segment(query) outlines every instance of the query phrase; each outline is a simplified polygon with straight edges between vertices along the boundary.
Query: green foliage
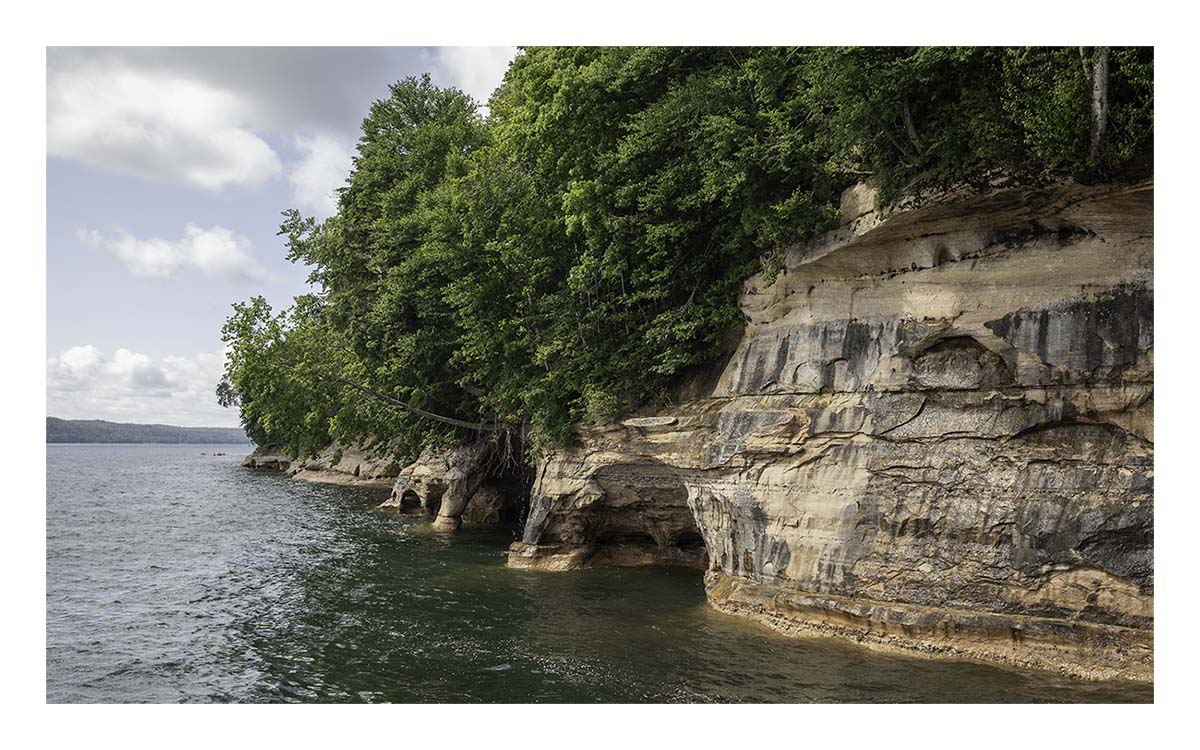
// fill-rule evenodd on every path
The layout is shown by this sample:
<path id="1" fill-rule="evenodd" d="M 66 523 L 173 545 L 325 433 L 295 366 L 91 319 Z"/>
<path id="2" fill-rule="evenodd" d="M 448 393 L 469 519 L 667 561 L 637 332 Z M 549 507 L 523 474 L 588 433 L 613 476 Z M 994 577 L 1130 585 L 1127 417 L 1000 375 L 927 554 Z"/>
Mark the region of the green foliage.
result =
<path id="1" fill-rule="evenodd" d="M 1074 47 L 997 48 L 993 47 L 889 47 L 885 48 L 820 48 L 807 52 L 807 100 L 827 121 L 823 134 L 836 168 L 869 175 L 882 189 L 885 199 L 912 188 L 975 180 L 997 170 L 1025 178 L 1073 178 L 1117 175 L 1127 163 L 1149 155 L 1152 144 L 1152 48 L 1116 48 L 1112 49 L 1109 122 L 1114 134 L 1099 162 L 1090 161 L 1088 151 L 1091 122 L 1091 86 L 1081 58 L 1094 52 Z"/>
<path id="2" fill-rule="evenodd" d="M 1149 160 L 1153 146 L 1153 47 L 1119 47 L 1112 49 L 1110 61 L 1111 72 L 1110 85 L 1109 139 L 1107 144 L 1106 159 L 1111 169 L 1118 170 L 1125 164 L 1139 160 Z"/>
<path id="3" fill-rule="evenodd" d="M 552 48 L 529 48 L 513 62 L 484 120 L 469 97 L 454 89 L 437 89 L 427 78 L 402 80 L 371 108 L 336 215 L 321 223 L 289 210 L 282 227 L 293 260 L 309 264 L 318 294 L 299 298 L 294 308 L 275 316 L 260 298 L 236 306 L 224 333 L 231 352 L 222 403 L 239 401 L 246 430 L 256 441 L 312 451 L 329 439 L 385 438 L 399 452 L 467 436 L 433 420 L 419 419 L 343 386 L 349 380 L 438 415 L 517 428 L 542 446 L 566 443 L 579 422 L 610 420 L 664 394 L 684 371 L 720 356 L 720 342 L 741 320 L 736 296 L 750 274 L 777 272 L 785 249 L 832 226 L 842 189 L 867 177 L 891 197 L 907 189 L 978 179 L 999 169 L 1021 177 L 1109 177 L 1150 154 L 1153 109 L 1152 50 L 1131 48 L 1112 50 L 1108 147 L 1098 161 L 1088 159 L 1091 87 L 1078 48 Z"/>
<path id="4" fill-rule="evenodd" d="M 300 297 L 291 311 L 275 315 L 263 297 L 255 297 L 247 303 L 237 303 L 223 330 L 223 341 L 228 345 L 226 374 L 217 389 L 222 406 L 240 405 L 242 425 L 247 435 L 258 445 L 286 447 L 297 453 L 315 453 L 330 441 L 329 421 L 337 409 L 338 395 L 319 376 L 333 366 L 329 342 L 322 335 L 322 325 L 314 313 L 314 303 L 311 297 Z"/>
<path id="5" fill-rule="evenodd" d="M 400 452 L 453 437 L 453 431 L 435 423 L 421 423 L 367 396 L 344 393 L 345 385 L 327 385 L 338 377 L 377 389 L 399 400 L 437 413 L 470 416 L 475 410 L 473 394 L 455 384 L 461 374 L 450 367 L 459 333 L 453 311 L 442 297 L 454 271 L 445 240 L 436 233 L 447 205 L 446 186 L 466 171 L 470 156 L 486 139 L 486 130 L 473 102 L 461 92 L 434 88 L 427 77 L 409 78 L 392 86 L 390 98 L 375 103 L 364 122 L 353 170 L 340 194 L 338 214 L 321 224 L 288 210 L 280 232 L 288 239 L 290 259 L 312 266 L 311 282 L 323 292 L 309 302 L 308 341 L 336 349 L 319 373 L 330 392 L 340 394 L 325 406 L 325 431 L 354 442 L 384 437 Z M 309 440 L 284 439 L 291 448 L 307 449 L 321 436 L 314 432 Z"/>
<path id="6" fill-rule="evenodd" d="M 1021 125 L 1022 145 L 1030 158 L 1052 170 L 1068 170 L 1086 160 L 1089 138 L 1090 86 L 1081 71 L 1078 50 L 1071 48 L 1058 49 L 1049 54 L 1036 49 L 1024 48 L 1006 51 L 1002 59 L 1003 83 L 1001 103 L 1006 117 Z"/>
<path id="7" fill-rule="evenodd" d="M 741 319 L 735 301 L 742 282 L 785 247 L 829 225 L 836 197 L 846 183 L 811 156 L 804 112 L 789 99 L 799 74 L 786 64 L 786 50 L 760 50 L 740 61 L 747 51 L 718 48 L 539 48 L 518 57 L 491 105 L 492 142 L 481 151 L 473 172 L 457 184 L 463 274 L 450 292 L 466 335 L 455 360 L 473 370 L 472 380 L 485 394 L 480 403 L 499 421 L 530 422 L 536 434 L 561 443 L 579 420 L 603 421 L 663 392 L 680 371 L 719 355 L 718 339 Z"/>

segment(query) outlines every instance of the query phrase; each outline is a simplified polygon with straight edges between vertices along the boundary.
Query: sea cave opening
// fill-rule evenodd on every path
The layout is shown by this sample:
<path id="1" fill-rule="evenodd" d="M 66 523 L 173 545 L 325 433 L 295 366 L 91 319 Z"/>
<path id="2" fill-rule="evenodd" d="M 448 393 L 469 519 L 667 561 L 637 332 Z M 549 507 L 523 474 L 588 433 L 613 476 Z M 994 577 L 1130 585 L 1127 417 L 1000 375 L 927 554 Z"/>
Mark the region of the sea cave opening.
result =
<path id="1" fill-rule="evenodd" d="M 402 511 L 411 512 L 419 510 L 421 506 L 421 502 L 420 498 L 415 491 L 408 489 L 402 495 L 400 501 L 400 507 Z"/>
<path id="2" fill-rule="evenodd" d="M 428 495 L 425 501 L 425 507 L 427 515 L 437 516 L 441 508 L 442 492 L 431 492 Z"/>
<path id="3" fill-rule="evenodd" d="M 580 530 L 585 542 L 595 547 L 594 563 L 605 565 L 651 565 L 705 569 L 708 564 L 708 552 L 704 537 L 688 500 L 688 488 L 678 471 L 662 463 L 641 463 L 629 465 L 615 465 L 603 468 L 595 476 L 596 483 L 604 493 L 603 499 L 593 505 L 588 518 L 583 519 Z"/>

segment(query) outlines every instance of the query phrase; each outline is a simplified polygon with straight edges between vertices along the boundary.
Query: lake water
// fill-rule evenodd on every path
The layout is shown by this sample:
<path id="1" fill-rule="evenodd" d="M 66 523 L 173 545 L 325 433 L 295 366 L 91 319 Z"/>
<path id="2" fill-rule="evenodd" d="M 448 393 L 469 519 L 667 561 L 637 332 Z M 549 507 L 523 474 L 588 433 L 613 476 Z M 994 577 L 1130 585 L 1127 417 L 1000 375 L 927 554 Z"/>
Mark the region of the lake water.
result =
<path id="1" fill-rule="evenodd" d="M 1150 701 L 1149 686 L 1090 683 L 978 665 L 888 657 L 829 641 L 791 639 L 706 606 L 699 573 L 663 570 L 599 570 L 552 574 L 508 570 L 503 563 L 513 530 L 470 529 L 452 538 L 433 532 L 427 520 L 376 511 L 386 492 L 309 484 L 239 466 L 247 446 L 153 445 L 48 445 L 47 582 L 47 699 L 51 702 L 633 702 Z"/>

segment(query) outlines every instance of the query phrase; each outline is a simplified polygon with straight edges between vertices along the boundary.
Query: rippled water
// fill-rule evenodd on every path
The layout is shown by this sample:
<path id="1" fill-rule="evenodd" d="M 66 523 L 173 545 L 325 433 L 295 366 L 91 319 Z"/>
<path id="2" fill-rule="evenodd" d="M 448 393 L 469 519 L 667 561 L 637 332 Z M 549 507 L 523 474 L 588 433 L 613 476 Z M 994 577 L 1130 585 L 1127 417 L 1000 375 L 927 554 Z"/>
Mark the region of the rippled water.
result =
<path id="1" fill-rule="evenodd" d="M 512 531 L 469 529 L 452 538 L 433 533 L 426 520 L 373 510 L 385 492 L 306 484 L 238 465 L 245 446 L 48 445 L 47 697 L 50 702 L 303 701 L 481 702 L 810 701 L 1144 701 L 1153 698 L 1149 687 L 1085 683 L 976 665 L 893 658 L 826 641 L 795 640 L 707 607 L 697 573 L 659 570 L 604 570 L 554 574 L 510 571 L 503 564 Z"/>

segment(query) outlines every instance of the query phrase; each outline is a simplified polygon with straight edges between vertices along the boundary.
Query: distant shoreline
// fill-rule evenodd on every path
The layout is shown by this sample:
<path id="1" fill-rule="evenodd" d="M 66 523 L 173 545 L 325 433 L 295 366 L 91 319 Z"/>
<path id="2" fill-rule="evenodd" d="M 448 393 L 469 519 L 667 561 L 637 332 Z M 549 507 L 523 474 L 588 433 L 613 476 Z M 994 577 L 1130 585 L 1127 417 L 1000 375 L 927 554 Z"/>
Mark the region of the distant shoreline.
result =
<path id="1" fill-rule="evenodd" d="M 227 442 L 192 442 L 142 441 L 138 442 L 128 441 L 92 441 L 88 442 L 76 441 L 55 441 L 47 440 L 46 445 L 74 446 L 93 445 L 180 445 L 203 446 L 241 446 L 253 447 L 252 443 L 239 441 Z"/>
<path id="2" fill-rule="evenodd" d="M 160 424 L 119 423 L 102 420 L 65 420 L 47 416 L 46 444 L 176 444 L 199 445 L 253 445 L 241 428 L 207 427 L 183 427 Z"/>

